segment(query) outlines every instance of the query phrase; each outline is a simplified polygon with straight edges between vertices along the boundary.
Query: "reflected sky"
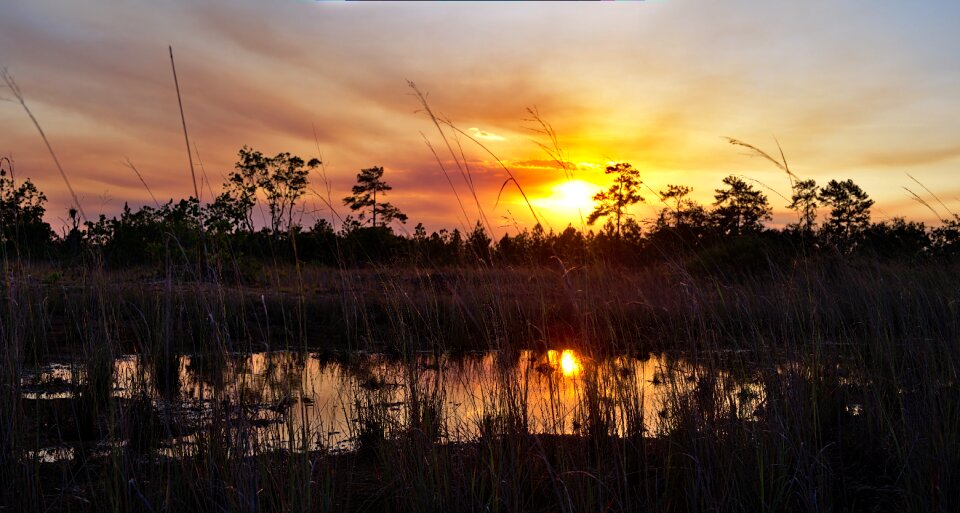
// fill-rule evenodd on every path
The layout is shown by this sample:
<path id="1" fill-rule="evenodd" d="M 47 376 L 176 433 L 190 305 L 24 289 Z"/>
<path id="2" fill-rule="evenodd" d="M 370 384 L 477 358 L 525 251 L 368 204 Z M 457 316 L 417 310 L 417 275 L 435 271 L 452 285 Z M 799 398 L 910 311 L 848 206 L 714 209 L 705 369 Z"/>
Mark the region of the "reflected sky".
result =
<path id="1" fill-rule="evenodd" d="M 242 426 L 255 436 L 244 438 L 244 453 L 276 449 L 299 450 L 352 450 L 359 433 L 359 418 L 377 418 L 388 436 L 399 435 L 416 422 L 415 414 L 426 405 L 435 409 L 442 424 L 437 434 L 440 441 L 469 441 L 490 433 L 491 426 L 505 426 L 521 418 L 529 432 L 543 434 L 583 434 L 600 420 L 610 434 L 654 436 L 663 432 L 664 414 L 675 400 L 688 396 L 748 419 L 762 400 L 762 390 L 747 378 L 737 380 L 720 371 L 706 371 L 685 360 L 655 354 L 642 359 L 626 356 L 591 359 L 569 348 L 542 352 L 524 351 L 512 356 L 497 352 L 456 355 L 426 353 L 402 360 L 379 354 L 357 355 L 345 360 L 326 360 L 315 354 L 280 352 L 179 358 L 175 390 L 159 390 L 151 375 L 155 368 L 136 356 L 119 357 L 114 364 L 114 395 L 122 400 L 147 396 L 167 421 L 198 427 L 208 424 L 218 406 L 234 426 Z M 68 397 L 85 382 L 82 366 L 56 364 L 24 378 L 24 393 L 35 399 Z M 189 454 L 196 438 L 189 434 L 168 441 L 162 452 L 171 456 Z M 52 395 L 44 394 L 45 386 L 60 385 Z M 67 454 L 63 451 L 40 452 L 34 454 Z"/>

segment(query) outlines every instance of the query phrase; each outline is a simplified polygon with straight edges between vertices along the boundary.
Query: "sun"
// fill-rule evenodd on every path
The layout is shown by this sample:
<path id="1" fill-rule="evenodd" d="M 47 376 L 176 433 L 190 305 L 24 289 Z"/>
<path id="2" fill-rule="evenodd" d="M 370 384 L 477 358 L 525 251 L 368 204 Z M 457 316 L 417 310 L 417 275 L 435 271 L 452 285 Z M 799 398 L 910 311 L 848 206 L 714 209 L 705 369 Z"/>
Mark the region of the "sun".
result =
<path id="1" fill-rule="evenodd" d="M 572 209 L 577 209 L 586 210 L 592 208 L 593 204 L 593 196 L 597 193 L 599 189 L 596 185 L 580 180 L 569 180 L 553 186 L 554 196 L 558 203 Z"/>
<path id="2" fill-rule="evenodd" d="M 534 199 L 530 202 L 536 207 L 545 211 L 550 217 L 563 218 L 569 221 L 588 214 L 593 209 L 593 196 L 601 190 L 600 186 L 586 181 L 576 179 L 562 181 L 551 186 L 549 196 Z"/>

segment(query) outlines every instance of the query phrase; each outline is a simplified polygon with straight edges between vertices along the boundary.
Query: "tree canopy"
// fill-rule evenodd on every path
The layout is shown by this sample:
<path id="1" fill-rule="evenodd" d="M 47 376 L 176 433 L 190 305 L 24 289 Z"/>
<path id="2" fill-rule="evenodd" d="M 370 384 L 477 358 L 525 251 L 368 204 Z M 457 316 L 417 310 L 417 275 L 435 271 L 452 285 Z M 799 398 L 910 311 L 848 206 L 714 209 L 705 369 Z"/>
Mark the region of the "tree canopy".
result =
<path id="1" fill-rule="evenodd" d="M 739 177 L 731 175 L 721 180 L 726 187 L 715 190 L 715 208 L 712 215 L 718 228 L 722 234 L 734 236 L 757 233 L 763 230 L 763 221 L 772 219 L 772 210 L 765 195 Z"/>
<path id="2" fill-rule="evenodd" d="M 292 227 L 296 202 L 306 191 L 309 172 L 321 165 L 321 160 L 315 158 L 305 161 L 301 158 L 286 152 L 279 153 L 272 157 L 267 157 L 260 152 L 245 146 L 238 152 L 239 159 L 224 185 L 224 190 L 217 198 L 213 207 L 217 215 L 211 226 L 213 230 L 230 231 L 243 227 L 252 232 L 254 228 L 252 213 L 260 195 L 264 197 L 270 216 L 270 230 L 275 234 L 288 230 Z"/>
<path id="3" fill-rule="evenodd" d="M 26 247 L 42 244 L 50 240 L 53 234 L 48 224 L 42 220 L 45 210 L 44 204 L 47 198 L 28 178 L 19 184 L 15 181 L 13 161 L 6 157 L 0 157 L 0 241 L 3 245 L 15 244 L 19 247 Z"/>
<path id="4" fill-rule="evenodd" d="M 830 208 L 830 214 L 823 226 L 823 230 L 827 239 L 843 251 L 849 251 L 858 241 L 869 224 L 870 218 L 870 209 L 875 202 L 852 180 L 848 179 L 843 181 L 831 180 L 820 191 L 817 197 L 826 206 Z"/>

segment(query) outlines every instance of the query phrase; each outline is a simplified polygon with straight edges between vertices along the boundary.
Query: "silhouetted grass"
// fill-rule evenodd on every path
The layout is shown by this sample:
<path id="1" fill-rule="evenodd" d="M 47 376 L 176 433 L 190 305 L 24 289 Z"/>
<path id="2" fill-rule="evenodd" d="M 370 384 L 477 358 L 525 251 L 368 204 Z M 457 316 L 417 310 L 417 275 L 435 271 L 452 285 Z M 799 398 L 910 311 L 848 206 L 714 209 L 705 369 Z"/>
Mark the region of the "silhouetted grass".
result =
<path id="1" fill-rule="evenodd" d="M 52 284 L 32 277 L 47 270 L 25 264 L 9 265 L 4 284 L 3 426 L 4 505 L 20 510 L 346 510 L 434 510 L 787 511 L 832 510 L 947 511 L 957 504 L 959 402 L 956 396 L 958 275 L 951 267 L 863 261 L 809 260 L 750 279 L 699 275 L 677 266 L 626 272 L 597 265 L 562 275 L 550 269 L 461 268 L 344 270 L 304 267 L 300 277 L 281 267 L 247 287 L 169 279 L 145 285 L 141 275 L 75 271 Z M 426 373 L 416 351 L 445 352 L 488 348 L 503 351 L 574 347 L 589 361 L 613 355 L 668 351 L 698 361 L 695 372 L 666 367 L 655 376 L 670 396 L 656 418 L 659 435 L 643 431 L 644 399 L 617 378 L 584 368 L 584 398 L 576 416 L 576 435 L 531 433 L 527 426 L 523 383 L 492 382 L 479 439 L 452 443 L 444 433 L 459 428 L 440 414 L 444 391 L 416 378 Z M 252 396 L 228 392 L 230 352 L 303 347 L 347 358 L 356 350 L 384 351 L 407 362 L 406 416 L 398 420 L 386 413 L 376 385 L 347 392 L 344 405 L 355 412 L 357 451 L 343 454 L 303 440 L 321 440 L 324 426 L 300 426 L 288 419 L 263 427 Z M 76 395 L 56 400 L 25 399 L 19 388 L 25 370 L 68 354 L 78 355 Z M 166 403 L 183 399 L 178 383 L 180 354 L 198 355 L 195 366 L 214 384 L 209 417 L 200 422 L 171 418 Z M 149 362 L 138 389 L 112 394 L 113 356 L 133 351 Z M 30 451 L 58 444 L 73 448 L 73 460 L 45 464 Z M 756 392 L 723 389 L 720 374 L 736 375 L 756 385 Z M 758 412 L 737 411 L 738 397 L 750 393 L 763 395 Z M 191 436 L 191 444 L 169 444 L 177 436 Z M 296 371 L 296 362 L 276 376 Z"/>

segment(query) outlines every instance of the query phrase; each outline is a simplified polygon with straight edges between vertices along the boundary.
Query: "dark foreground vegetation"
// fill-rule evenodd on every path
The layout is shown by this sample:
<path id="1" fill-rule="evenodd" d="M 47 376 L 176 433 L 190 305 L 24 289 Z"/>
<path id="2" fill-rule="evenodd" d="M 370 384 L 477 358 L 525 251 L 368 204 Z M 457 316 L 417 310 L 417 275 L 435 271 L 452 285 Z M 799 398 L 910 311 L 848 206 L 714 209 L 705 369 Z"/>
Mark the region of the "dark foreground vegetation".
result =
<path id="1" fill-rule="evenodd" d="M 269 268 L 259 284 L 239 285 L 183 281 L 128 272 L 72 271 L 53 279 L 49 267 L 9 266 L 4 285 L 0 501 L 10 511 L 953 511 L 960 502 L 960 396 L 957 389 L 960 277 L 954 264 L 904 264 L 865 259 L 810 258 L 748 276 L 720 277 L 668 266 L 628 271 L 597 265 L 573 272 L 484 268 L 335 270 L 306 266 Z M 393 419 L 376 382 L 343 392 L 356 451 L 340 452 L 320 444 L 327 429 L 298 422 L 290 409 L 309 408 L 309 395 L 282 377 L 273 386 L 289 392 L 266 405 L 229 386 L 224 362 L 235 352 L 282 348 L 348 362 L 363 348 L 388 352 L 414 376 L 426 375 L 417 351 L 454 352 L 477 347 L 497 348 L 510 366 L 518 348 L 574 348 L 585 357 L 574 430 L 542 433 L 529 427 L 524 384 L 508 378 L 487 383 L 489 400 L 475 440 L 453 441 L 441 409 L 446 393 L 429 380 L 411 380 L 402 391 L 406 414 Z M 663 409 L 651 414 L 629 385 L 590 366 L 611 354 L 642 354 L 664 350 L 695 362 L 683 372 L 666 368 L 654 376 L 667 395 Z M 176 385 L 178 355 L 191 354 L 212 385 L 201 421 L 181 421 L 170 404 L 191 399 Z M 29 382 L 29 369 L 72 353 L 78 371 L 69 381 Z M 129 351 L 142 356 L 145 370 L 133 389 L 116 391 L 114 358 Z M 72 457 L 47 463 L 42 448 L 70 448 Z M 752 388 L 728 388 L 718 376 L 737 375 Z M 737 407 L 748 392 L 762 397 L 753 412 Z M 281 413 L 264 434 L 261 414 L 266 407 Z M 657 433 L 643 431 L 644 416 L 656 415 Z M 184 436 L 193 439 L 188 449 L 177 444 Z M 69 393 L 44 397 L 36 390 Z"/>
<path id="2" fill-rule="evenodd" d="M 640 224 L 626 212 L 640 197 L 638 178 L 627 163 L 610 167 L 617 184 L 595 198 L 598 206 L 588 221 L 608 220 L 599 230 L 521 231 L 493 241 L 483 216 L 472 229 L 398 235 L 389 226 L 407 217 L 384 199 L 383 168 L 364 169 L 346 203 L 358 216 L 343 219 L 338 230 L 322 219 L 306 229 L 295 220 L 309 171 L 322 165 L 283 153 L 272 158 L 245 148 L 221 195 L 206 205 L 195 198 L 125 210 L 118 218 L 88 220 L 75 208 L 61 237 L 43 221 L 44 197 L 29 181 L 16 181 L 9 160 L 0 178 L 3 276 L 0 309 L 0 510 L 13 511 L 954 511 L 960 508 L 960 267 L 960 218 L 951 212 L 937 228 L 900 219 L 871 224 L 869 196 L 851 181 L 831 181 L 824 187 L 790 176 L 797 222 L 778 231 L 764 228 L 771 211 L 765 195 L 740 177 L 727 177 L 709 207 L 690 201 L 688 187 L 672 186 L 658 195 L 665 207 L 658 218 Z M 293 383 L 275 404 L 263 405 L 223 381 L 224 363 L 232 354 L 277 349 L 348 361 L 364 350 L 388 353 L 417 377 L 425 373 L 415 355 L 495 350 L 512 366 L 520 350 L 576 349 L 584 358 L 575 428 L 540 433 L 529 426 L 524 384 L 506 378 L 489 383 L 491 398 L 472 440 L 453 441 L 441 408 L 445 394 L 428 380 L 410 379 L 405 386 L 402 419 L 391 418 L 377 382 L 346 392 L 354 451 L 334 451 L 320 443 L 324 428 L 296 422 L 291 409 L 308 407 L 309 398 Z M 645 430 L 644 396 L 590 364 L 615 354 L 673 353 L 694 362 L 682 372 L 666 367 L 654 377 L 666 392 L 656 434 Z M 197 408 L 199 421 L 180 422 L 171 405 L 188 399 L 177 385 L 180 356 L 188 354 L 209 377 L 211 393 Z M 136 388 L 116 391 L 115 358 L 132 352 L 144 361 Z M 65 358 L 77 363 L 71 379 L 30 382 L 31 370 Z M 278 414 L 264 441 L 262 412 L 267 405 Z M 719 376 L 737 375 L 752 388 L 730 389 Z M 748 393 L 760 398 L 760 405 L 747 413 L 739 406 Z M 267 214 L 260 229 L 251 216 L 259 203 Z M 71 450 L 67 458 L 50 457 L 50 446 Z M 818 207 L 829 214 L 818 224 Z"/>

